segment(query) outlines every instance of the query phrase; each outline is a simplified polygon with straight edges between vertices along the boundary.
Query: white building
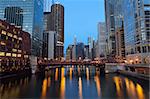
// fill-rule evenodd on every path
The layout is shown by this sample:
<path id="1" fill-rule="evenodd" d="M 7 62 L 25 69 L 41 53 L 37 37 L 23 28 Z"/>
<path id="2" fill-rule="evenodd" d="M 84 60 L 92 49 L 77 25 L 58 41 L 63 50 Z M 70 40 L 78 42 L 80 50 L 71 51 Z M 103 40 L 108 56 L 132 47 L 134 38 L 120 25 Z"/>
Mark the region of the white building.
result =
<path id="1" fill-rule="evenodd" d="M 99 22 L 98 25 L 98 49 L 97 53 L 98 51 L 97 57 L 100 57 L 98 58 L 102 57 L 106 57 L 106 51 L 107 53 L 106 48 L 106 32 L 105 23 L 103 22 Z"/>

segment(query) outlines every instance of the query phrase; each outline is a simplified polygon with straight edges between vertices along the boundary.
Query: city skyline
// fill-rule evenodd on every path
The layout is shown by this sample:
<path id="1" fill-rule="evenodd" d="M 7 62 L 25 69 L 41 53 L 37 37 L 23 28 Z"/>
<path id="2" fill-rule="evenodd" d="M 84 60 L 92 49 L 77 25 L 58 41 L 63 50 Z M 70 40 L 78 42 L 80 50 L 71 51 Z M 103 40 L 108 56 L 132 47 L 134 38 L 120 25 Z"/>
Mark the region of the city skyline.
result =
<path id="1" fill-rule="evenodd" d="M 97 26 L 98 22 L 103 22 L 105 21 L 104 10 L 104 0 L 71 0 L 55 0 L 58 1 L 64 6 L 65 10 L 65 30 L 64 35 L 65 33 L 65 38 L 64 53 L 69 44 L 72 44 L 74 40 L 74 36 L 75 36 L 79 39 L 76 40 L 82 42 L 86 44 L 87 42 L 88 37 L 93 37 L 96 41 L 97 39 L 98 33 Z"/>

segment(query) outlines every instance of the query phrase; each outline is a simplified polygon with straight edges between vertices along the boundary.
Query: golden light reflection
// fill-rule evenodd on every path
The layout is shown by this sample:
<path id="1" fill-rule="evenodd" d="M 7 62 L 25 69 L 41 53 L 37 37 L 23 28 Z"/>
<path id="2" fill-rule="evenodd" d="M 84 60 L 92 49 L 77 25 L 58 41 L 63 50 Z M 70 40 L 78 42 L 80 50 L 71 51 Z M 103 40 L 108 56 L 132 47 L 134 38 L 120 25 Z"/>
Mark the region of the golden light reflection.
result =
<path id="1" fill-rule="evenodd" d="M 115 83 L 117 92 L 117 95 L 120 97 L 123 95 L 121 90 L 122 82 L 121 78 L 119 77 L 114 77 L 113 79 Z"/>
<path id="2" fill-rule="evenodd" d="M 80 67 L 78 65 L 78 73 L 80 76 Z"/>
<path id="3" fill-rule="evenodd" d="M 60 94 L 62 99 L 65 99 L 65 68 L 61 68 L 61 81 L 60 90 Z"/>
<path id="4" fill-rule="evenodd" d="M 100 81 L 98 76 L 96 75 L 94 79 L 95 79 L 97 91 L 98 96 L 100 96 L 101 92 Z"/>
<path id="5" fill-rule="evenodd" d="M 82 80 L 80 76 L 79 78 L 79 95 L 80 99 L 82 99 Z"/>
<path id="6" fill-rule="evenodd" d="M 48 78 L 48 86 L 49 88 L 51 84 L 51 80 L 49 76 Z"/>
<path id="7" fill-rule="evenodd" d="M 143 88 L 138 84 L 136 84 L 136 89 L 138 97 L 138 99 L 145 99 L 144 93 L 143 92 Z"/>
<path id="8" fill-rule="evenodd" d="M 88 81 L 89 79 L 89 68 L 86 68 L 86 75 Z"/>
<path id="9" fill-rule="evenodd" d="M 132 96 L 132 97 L 136 96 L 136 91 L 134 83 L 130 80 L 129 82 L 130 88 L 130 92 Z"/>
<path id="10" fill-rule="evenodd" d="M 45 79 L 43 80 L 42 91 L 42 98 L 46 96 L 47 86 L 47 79 Z"/>
<path id="11" fill-rule="evenodd" d="M 58 79 L 58 68 L 56 68 L 55 75 L 55 81 L 59 80 Z"/>
<path id="12" fill-rule="evenodd" d="M 141 99 L 145 99 L 144 93 L 143 92 L 143 88 L 138 84 L 137 83 L 135 87 L 135 83 L 134 85 L 133 81 L 130 80 L 126 78 L 125 77 L 125 82 L 127 90 L 128 95 L 131 99 L 136 98 Z"/>
<path id="13" fill-rule="evenodd" d="M 72 68 L 70 68 L 70 80 L 72 80 Z"/>
<path id="14" fill-rule="evenodd" d="M 126 77 L 125 79 L 125 82 L 127 94 L 130 96 L 131 96 L 130 89 L 129 81 Z"/>

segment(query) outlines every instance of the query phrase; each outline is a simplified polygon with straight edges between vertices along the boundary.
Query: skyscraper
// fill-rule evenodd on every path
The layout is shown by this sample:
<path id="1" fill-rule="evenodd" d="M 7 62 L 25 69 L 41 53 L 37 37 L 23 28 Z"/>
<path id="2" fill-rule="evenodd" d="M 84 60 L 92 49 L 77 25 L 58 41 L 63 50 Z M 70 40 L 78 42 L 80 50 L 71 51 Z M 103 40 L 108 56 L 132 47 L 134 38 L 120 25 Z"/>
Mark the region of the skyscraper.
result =
<path id="1" fill-rule="evenodd" d="M 55 51 L 56 55 L 56 58 L 61 59 L 64 55 L 64 9 L 63 5 L 62 5 L 58 3 L 54 3 L 51 7 L 51 12 L 50 14 L 51 20 L 50 28 L 52 31 L 56 31 L 56 37 L 57 41 L 56 48 L 56 53 Z"/>
<path id="2" fill-rule="evenodd" d="M 115 25 L 114 10 L 115 10 L 114 7 L 114 0 L 105 0 L 105 14 L 106 18 L 105 16 L 106 24 L 106 28 L 107 26 L 106 31 L 107 35 L 108 47 L 109 55 L 114 56 L 115 56 L 116 53 L 115 48 L 116 50 L 115 41 Z"/>
<path id="3" fill-rule="evenodd" d="M 116 40 L 115 36 L 116 32 L 118 29 L 118 28 L 122 27 L 122 21 L 123 7 L 122 8 L 123 2 L 125 0 L 105 0 L 105 13 L 106 19 L 105 17 L 106 25 L 106 33 L 107 37 L 106 41 L 108 42 L 108 48 L 109 56 L 115 57 L 116 55 Z"/>
<path id="4" fill-rule="evenodd" d="M 5 20 L 7 21 L 9 18 L 9 22 L 12 22 L 17 25 L 17 24 L 19 24 L 14 22 L 18 22 L 22 25 L 22 29 L 25 31 L 30 33 L 31 35 L 31 49 L 32 53 L 31 54 L 35 56 L 41 56 L 42 48 L 42 44 L 43 22 L 43 0 L 1 0 L 0 3 L 0 19 Z M 20 22 L 23 20 L 23 24 Z M 18 17 L 18 19 L 14 19 L 17 17 Z M 23 19 L 22 18 L 23 16 Z"/>
<path id="5" fill-rule="evenodd" d="M 106 26 L 104 22 L 99 22 L 98 25 L 98 54 L 97 52 L 98 57 L 106 57 L 107 52 L 106 54 L 107 51 L 106 50 L 106 27 L 105 29 Z"/>
<path id="6" fill-rule="evenodd" d="M 149 0 L 123 0 L 124 2 L 123 8 L 127 10 L 122 11 L 124 12 L 124 23 L 125 41 L 125 49 L 127 61 L 129 63 L 139 63 L 146 64 L 150 63 L 149 57 L 150 51 L 150 4 Z"/>
<path id="7" fill-rule="evenodd" d="M 19 7 L 7 7 L 6 6 L 5 11 L 4 15 L 5 13 L 4 17 L 6 20 L 6 22 L 13 24 L 21 28 L 22 28 L 23 24 L 23 9 L 22 9 Z"/>

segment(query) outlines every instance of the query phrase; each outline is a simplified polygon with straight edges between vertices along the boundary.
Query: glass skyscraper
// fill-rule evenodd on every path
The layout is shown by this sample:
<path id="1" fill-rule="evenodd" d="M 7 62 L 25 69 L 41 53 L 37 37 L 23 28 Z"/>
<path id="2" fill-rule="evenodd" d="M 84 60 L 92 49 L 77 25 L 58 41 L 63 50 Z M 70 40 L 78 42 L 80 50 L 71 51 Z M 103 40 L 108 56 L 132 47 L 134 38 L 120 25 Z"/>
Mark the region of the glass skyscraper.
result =
<path id="1" fill-rule="evenodd" d="M 20 8 L 21 10 L 21 15 L 23 15 L 23 22 L 22 29 L 25 31 L 30 33 L 31 34 L 32 42 L 31 47 L 32 45 L 32 55 L 37 56 L 41 56 L 42 41 L 43 25 L 43 0 L 0 0 L 0 19 L 5 20 L 7 20 L 5 16 L 6 14 L 6 10 L 9 8 L 15 8 L 13 7 Z M 8 14 L 7 17 L 9 17 L 11 20 L 11 16 L 13 21 L 13 16 L 10 15 L 12 14 Z M 11 23 L 15 24 L 16 26 L 16 24 L 11 21 Z"/>
<path id="2" fill-rule="evenodd" d="M 122 4 L 123 0 L 105 0 L 105 14 L 106 18 L 105 16 L 106 24 L 106 33 L 107 37 L 106 39 L 108 47 L 108 53 L 106 53 L 110 56 L 115 57 L 116 55 L 116 40 L 115 36 L 116 30 L 119 30 L 117 29 L 122 27 L 123 16 L 122 15 Z"/>
<path id="3" fill-rule="evenodd" d="M 148 63 L 150 62 L 149 58 L 150 50 L 150 1 L 148 0 L 123 0 L 123 6 L 125 10 L 123 11 L 124 13 L 124 22 L 125 40 L 125 45 L 126 57 L 128 61 L 128 62 L 133 63 L 141 63 L 143 64 Z"/>

